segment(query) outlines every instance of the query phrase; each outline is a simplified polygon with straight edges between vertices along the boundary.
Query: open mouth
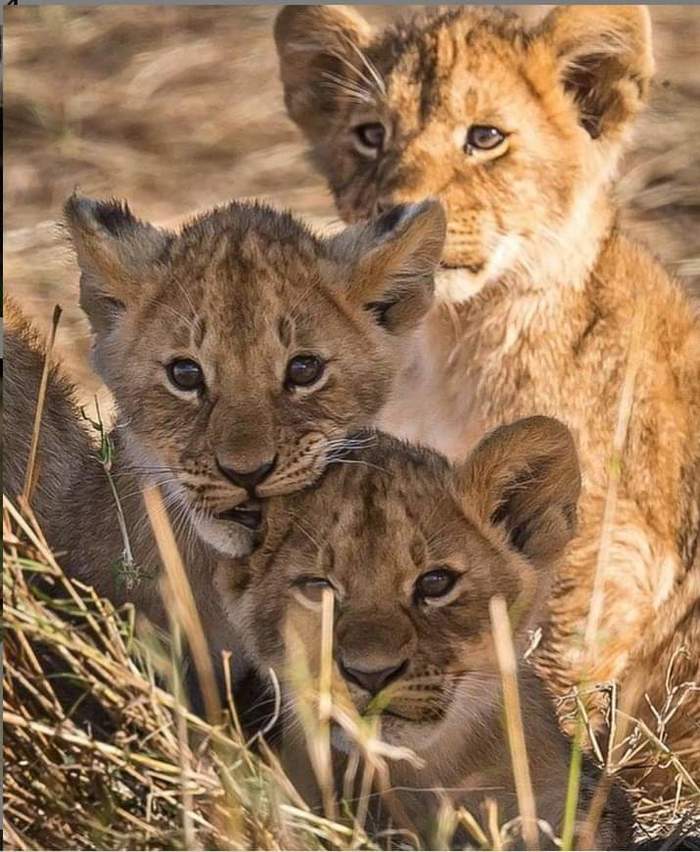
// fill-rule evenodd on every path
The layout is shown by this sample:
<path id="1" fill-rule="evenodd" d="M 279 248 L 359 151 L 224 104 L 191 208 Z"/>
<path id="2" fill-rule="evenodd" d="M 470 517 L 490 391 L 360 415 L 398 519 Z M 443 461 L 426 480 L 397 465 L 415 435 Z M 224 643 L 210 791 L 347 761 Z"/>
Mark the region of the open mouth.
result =
<path id="1" fill-rule="evenodd" d="M 219 513 L 214 516 L 217 520 L 234 522 L 247 528 L 254 531 L 260 528 L 262 521 L 262 512 L 260 503 L 255 500 L 249 500 L 232 508 Z"/>

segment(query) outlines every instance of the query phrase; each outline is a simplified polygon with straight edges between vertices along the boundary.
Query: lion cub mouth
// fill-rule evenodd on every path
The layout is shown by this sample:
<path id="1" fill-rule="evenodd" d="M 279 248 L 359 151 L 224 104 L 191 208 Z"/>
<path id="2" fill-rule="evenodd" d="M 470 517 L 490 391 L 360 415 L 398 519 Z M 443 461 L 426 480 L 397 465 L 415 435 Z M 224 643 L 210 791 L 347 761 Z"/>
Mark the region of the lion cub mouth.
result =
<path id="1" fill-rule="evenodd" d="M 256 531 L 261 527 L 262 521 L 262 510 L 260 501 L 251 499 L 232 508 L 213 515 L 218 520 L 227 522 L 230 521 L 245 527 L 250 530 Z"/>

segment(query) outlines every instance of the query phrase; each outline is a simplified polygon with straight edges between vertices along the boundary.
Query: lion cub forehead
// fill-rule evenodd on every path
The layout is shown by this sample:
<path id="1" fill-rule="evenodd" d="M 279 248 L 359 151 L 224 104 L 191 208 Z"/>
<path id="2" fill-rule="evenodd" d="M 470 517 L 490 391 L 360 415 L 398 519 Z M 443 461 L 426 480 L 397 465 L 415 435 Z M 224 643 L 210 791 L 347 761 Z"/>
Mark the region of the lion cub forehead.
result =
<path id="1" fill-rule="evenodd" d="M 435 15 L 419 16 L 403 25 L 387 30 L 370 54 L 385 76 L 387 99 L 405 121 L 413 116 L 413 123 L 421 125 L 430 119 L 440 116 L 443 109 L 453 116 L 463 116 L 465 112 L 498 111 L 501 97 L 512 95 L 513 88 L 521 88 L 518 56 L 528 37 L 519 16 L 496 9 L 463 9 Z"/>
<path id="2" fill-rule="evenodd" d="M 359 449 L 347 452 L 328 468 L 319 486 L 300 495 L 291 495 L 280 500 L 276 508 L 283 515 L 289 516 L 290 503 L 294 515 L 313 520 L 314 528 L 321 531 L 326 540 L 345 540 L 351 548 L 395 546 L 395 537 L 399 536 L 401 545 L 411 546 L 412 538 L 406 538 L 407 530 L 412 529 L 418 538 L 426 536 L 449 520 L 465 520 L 456 496 L 456 472 L 445 458 L 437 453 L 406 444 L 383 434 L 371 434 L 354 439 L 363 444 Z"/>
<path id="3" fill-rule="evenodd" d="M 371 51 L 373 59 L 383 62 L 385 72 L 390 72 L 399 66 L 409 56 L 419 60 L 419 65 L 414 67 L 415 74 L 423 78 L 432 77 L 438 83 L 456 63 L 463 63 L 484 50 L 508 51 L 513 48 L 518 49 L 528 44 L 529 35 L 521 17 L 516 13 L 494 7 L 463 7 L 442 12 L 430 12 L 418 14 L 383 31 Z"/>
<path id="4" fill-rule="evenodd" d="M 181 270 L 220 280 L 223 286 L 232 283 L 230 277 L 252 282 L 264 278 L 294 286 L 307 285 L 311 275 L 318 272 L 319 260 L 325 257 L 324 244 L 306 225 L 288 214 L 263 204 L 234 202 L 208 212 L 185 224 L 171 245 L 169 261 Z"/>

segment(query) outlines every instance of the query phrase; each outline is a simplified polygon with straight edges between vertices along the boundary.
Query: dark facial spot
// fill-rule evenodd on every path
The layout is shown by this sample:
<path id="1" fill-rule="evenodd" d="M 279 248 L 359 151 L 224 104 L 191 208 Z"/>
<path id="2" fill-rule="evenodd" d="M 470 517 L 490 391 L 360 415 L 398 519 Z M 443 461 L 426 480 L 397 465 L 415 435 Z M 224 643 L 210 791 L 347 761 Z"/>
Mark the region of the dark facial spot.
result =
<path id="1" fill-rule="evenodd" d="M 288 317 L 284 316 L 279 318 L 277 325 L 277 332 L 280 342 L 286 347 L 291 346 L 293 330 L 291 321 Z"/>
<path id="2" fill-rule="evenodd" d="M 363 307 L 373 315 L 376 321 L 381 327 L 386 328 L 388 324 L 388 312 L 397 302 L 390 300 L 379 301 L 368 303 Z"/>

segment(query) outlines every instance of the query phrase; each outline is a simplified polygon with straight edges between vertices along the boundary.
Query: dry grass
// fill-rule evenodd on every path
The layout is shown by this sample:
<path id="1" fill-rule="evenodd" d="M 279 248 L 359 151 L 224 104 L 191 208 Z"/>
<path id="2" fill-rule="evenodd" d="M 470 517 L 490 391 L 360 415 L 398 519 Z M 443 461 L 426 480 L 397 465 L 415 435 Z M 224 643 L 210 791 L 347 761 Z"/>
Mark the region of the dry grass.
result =
<path id="1" fill-rule="evenodd" d="M 182 662 L 178 653 L 178 624 L 170 637 L 158 636 L 144 624 L 136 631 L 134 613 L 127 608 L 119 612 L 90 588 L 65 578 L 29 513 L 21 513 L 7 500 L 4 512 L 3 632 L 4 658 L 3 700 L 5 777 L 4 824 L 6 849 L 315 849 L 388 848 L 392 834 L 373 839 L 365 833 L 366 801 L 360 799 L 353 810 L 326 802 L 327 816 L 313 813 L 292 786 L 273 754 L 261 741 L 245 742 L 229 689 L 223 724 L 213 724 L 194 715 L 181 700 Z M 368 792 L 373 782 L 386 790 L 388 761 L 411 759 L 411 754 L 386 745 L 330 687 L 330 630 L 326 630 L 320 683 L 302 679 L 299 688 L 307 697 L 306 736 L 320 781 L 328 777 L 328 724 L 331 719 L 354 738 L 370 772 L 362 781 Z M 700 787 L 677 765 L 678 793 L 672 800 L 652 801 L 634 789 L 638 839 L 654 848 L 671 833 L 683 838 L 700 832 Z M 606 754 L 593 735 L 594 749 L 610 775 L 618 775 L 651 744 L 667 762 L 674 757 L 664 752 L 663 731 L 653 731 L 627 717 L 613 700 L 612 722 L 623 731 Z M 508 848 L 515 824 L 502 824 L 495 810 L 481 823 L 473 814 L 445 805 L 438 818 L 438 840 L 462 824 L 478 849 Z M 508 664 L 508 628 L 496 618 L 500 643 L 505 646 L 504 684 L 513 676 Z M 509 716 L 511 742 L 516 752 L 522 732 L 516 713 Z M 401 848 L 415 848 L 410 832 L 400 832 Z M 186 582 L 172 573 L 170 582 Z"/>
<path id="2" fill-rule="evenodd" d="M 231 701 L 225 724 L 213 725 L 197 717 L 174 698 L 172 687 L 180 677 L 179 664 L 167 642 L 147 631 L 137 639 L 132 612 L 116 612 L 109 602 L 98 598 L 92 589 L 66 579 L 30 519 L 6 501 L 4 517 L 4 656 L 3 705 L 5 776 L 4 805 L 5 848 L 22 849 L 243 849 L 294 849 L 345 848 L 353 830 L 313 815 L 294 793 L 275 760 L 266 760 L 243 739 Z"/>

